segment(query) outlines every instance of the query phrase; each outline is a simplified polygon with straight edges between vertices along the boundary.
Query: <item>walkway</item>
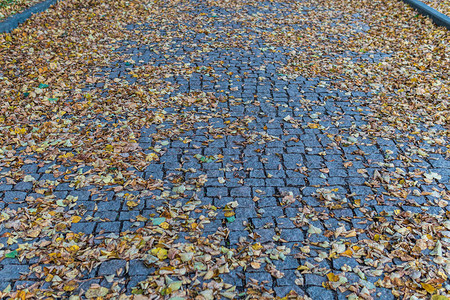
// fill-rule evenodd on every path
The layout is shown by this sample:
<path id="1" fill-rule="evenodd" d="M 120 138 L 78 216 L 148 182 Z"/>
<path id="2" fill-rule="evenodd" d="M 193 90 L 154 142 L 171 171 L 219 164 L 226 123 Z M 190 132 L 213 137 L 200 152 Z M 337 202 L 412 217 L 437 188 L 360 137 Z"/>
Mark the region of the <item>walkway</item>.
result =
<path id="1" fill-rule="evenodd" d="M 357 1 L 351 4 L 344 1 L 151 1 L 68 1 L 42 15 L 2 39 L 0 76 L 5 84 L 2 88 L 1 128 L 0 243 L 0 289 L 11 296 L 97 297 L 147 299 L 190 299 L 308 297 L 315 299 L 388 299 L 450 295 L 449 272 L 450 223 L 448 205 L 450 195 L 448 33 L 416 15 L 399 1 Z"/>

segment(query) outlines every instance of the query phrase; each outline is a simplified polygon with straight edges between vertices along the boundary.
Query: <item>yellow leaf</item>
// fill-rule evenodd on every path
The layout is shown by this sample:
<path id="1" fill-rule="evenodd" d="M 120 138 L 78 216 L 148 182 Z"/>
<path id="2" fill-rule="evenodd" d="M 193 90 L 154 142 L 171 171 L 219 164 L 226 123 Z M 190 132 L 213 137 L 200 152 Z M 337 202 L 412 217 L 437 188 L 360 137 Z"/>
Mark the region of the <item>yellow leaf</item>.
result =
<path id="1" fill-rule="evenodd" d="M 236 214 L 232 211 L 226 211 L 224 214 L 225 217 L 230 217 L 235 215 Z"/>
<path id="2" fill-rule="evenodd" d="M 149 219 L 141 215 L 138 215 L 136 218 L 137 221 L 144 222 L 148 220 Z"/>
<path id="3" fill-rule="evenodd" d="M 305 265 L 300 265 L 302 266 L 297 267 L 297 270 L 302 271 L 311 269 L 309 267 Z"/>
<path id="4" fill-rule="evenodd" d="M 82 218 L 79 216 L 72 216 L 71 218 L 71 222 L 74 223 L 78 223 Z"/>
<path id="5" fill-rule="evenodd" d="M 69 247 L 69 251 L 75 252 L 79 250 L 80 247 L 77 245 L 73 245 Z"/>
<path id="6" fill-rule="evenodd" d="M 352 257 L 353 253 L 354 252 L 350 249 L 347 249 L 347 250 L 343 252 L 340 254 L 341 256 Z"/>
<path id="7" fill-rule="evenodd" d="M 45 279 L 46 282 L 51 282 L 54 276 L 52 274 L 48 274 L 46 278 Z"/>
<path id="8" fill-rule="evenodd" d="M 425 283 L 421 283 L 422 287 L 429 293 L 431 294 L 435 292 L 436 291 L 435 287 L 434 287 L 430 284 Z"/>
<path id="9" fill-rule="evenodd" d="M 165 222 L 161 223 L 160 225 L 158 225 L 164 229 L 168 229 L 170 227 L 169 223 Z"/>
<path id="10" fill-rule="evenodd" d="M 25 300 L 27 295 L 27 292 L 25 291 L 18 291 L 17 296 L 16 294 L 16 299 L 18 298 L 22 300 Z"/>
<path id="11" fill-rule="evenodd" d="M 256 243 L 252 245 L 252 247 L 254 250 L 258 250 L 263 248 L 263 247 L 260 243 Z"/>
<path id="12" fill-rule="evenodd" d="M 161 260 L 163 260 L 167 258 L 167 253 L 169 252 L 165 249 L 158 247 L 157 248 L 153 248 L 151 251 L 152 254 L 156 256 Z"/>
<path id="13" fill-rule="evenodd" d="M 330 272 L 332 273 L 329 273 L 326 275 L 329 281 L 334 282 L 340 281 L 339 280 L 339 276 L 334 274 L 335 273 Z"/>
<path id="14" fill-rule="evenodd" d="M 133 208 L 139 205 L 138 204 L 138 203 L 134 201 L 130 200 L 126 202 L 126 204 L 129 208 Z"/>
<path id="15" fill-rule="evenodd" d="M 442 295 L 433 295 L 431 298 L 431 300 L 450 300 L 450 298 Z"/>
<path id="16" fill-rule="evenodd" d="M 77 287 L 76 283 L 72 282 L 68 282 L 70 283 L 66 285 L 65 284 L 63 288 L 65 290 L 63 291 L 67 291 L 69 292 L 75 290 L 76 286 Z"/>
<path id="17" fill-rule="evenodd" d="M 146 156 L 146 161 L 150 162 L 158 158 L 158 155 L 155 153 L 151 153 Z"/>

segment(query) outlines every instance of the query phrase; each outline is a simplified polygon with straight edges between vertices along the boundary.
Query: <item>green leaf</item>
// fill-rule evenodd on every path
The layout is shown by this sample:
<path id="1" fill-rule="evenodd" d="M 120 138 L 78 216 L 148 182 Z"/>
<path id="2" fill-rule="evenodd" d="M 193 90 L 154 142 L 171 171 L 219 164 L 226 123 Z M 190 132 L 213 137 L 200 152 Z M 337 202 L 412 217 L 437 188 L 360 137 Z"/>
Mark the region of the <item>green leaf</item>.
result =
<path id="1" fill-rule="evenodd" d="M 131 293 L 134 295 L 139 295 L 143 294 L 143 290 L 142 289 L 134 288 L 133 288 Z"/>
<path id="2" fill-rule="evenodd" d="M 56 201 L 56 204 L 59 206 L 64 207 L 68 206 L 64 203 L 64 200 L 60 199 Z"/>
<path id="3" fill-rule="evenodd" d="M 184 185 L 180 185 L 180 186 L 175 187 L 171 190 L 175 193 L 179 194 L 183 194 L 185 192 L 186 188 Z"/>
<path id="4" fill-rule="evenodd" d="M 152 224 L 155 225 L 159 225 L 167 220 L 166 219 L 165 217 L 160 217 L 158 218 L 152 218 Z"/>
<path id="5" fill-rule="evenodd" d="M 236 218 L 234 217 L 236 216 L 233 216 L 225 218 L 227 219 L 227 222 L 231 223 L 235 221 Z"/>
<path id="6" fill-rule="evenodd" d="M 86 291 L 85 296 L 87 298 L 96 298 L 103 297 L 107 295 L 109 291 L 107 288 L 103 287 L 98 287 L 100 288 L 90 288 Z"/>
<path id="7" fill-rule="evenodd" d="M 194 255 L 194 253 L 192 252 L 189 252 L 185 253 L 181 253 L 179 254 L 182 261 L 185 262 L 192 260 L 192 259 Z"/>
<path id="8" fill-rule="evenodd" d="M 181 288 L 182 282 L 183 281 L 175 281 L 169 284 L 171 285 L 167 286 L 173 291 L 175 291 Z"/>
<path id="9" fill-rule="evenodd" d="M 39 87 L 40 89 L 49 87 L 49 85 L 41 83 L 40 82 Z"/>
<path id="10" fill-rule="evenodd" d="M 8 253 L 5 254 L 5 257 L 8 258 L 16 258 L 17 254 L 18 254 L 17 250 L 13 250 L 15 251 L 12 251 Z"/>

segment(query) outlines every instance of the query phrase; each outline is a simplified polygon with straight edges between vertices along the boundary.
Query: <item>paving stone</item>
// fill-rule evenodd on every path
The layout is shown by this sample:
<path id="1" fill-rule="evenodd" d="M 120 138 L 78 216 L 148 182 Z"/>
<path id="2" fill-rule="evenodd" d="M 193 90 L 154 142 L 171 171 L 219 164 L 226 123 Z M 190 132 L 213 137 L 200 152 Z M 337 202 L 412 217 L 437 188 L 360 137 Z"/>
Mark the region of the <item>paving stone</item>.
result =
<path id="1" fill-rule="evenodd" d="M 19 290 L 25 289 L 36 283 L 35 281 L 25 281 L 19 280 L 14 283 L 14 287 L 12 288 Z"/>
<path id="2" fill-rule="evenodd" d="M 139 283 L 145 281 L 147 278 L 147 276 L 144 276 L 140 275 L 138 276 L 131 276 L 130 279 L 127 284 L 127 291 L 128 293 L 132 293 L 133 288 L 134 288 L 140 289 Z"/>
<path id="3" fill-rule="evenodd" d="M 312 274 L 306 273 L 308 274 L 303 274 L 304 279 L 304 283 L 307 285 L 318 286 L 322 286 L 322 283 L 327 281 L 327 279 L 325 276 L 321 276 L 316 274 Z"/>
<path id="4" fill-rule="evenodd" d="M 393 300 L 395 299 L 394 295 L 393 295 L 391 290 L 384 288 L 377 288 L 375 293 L 376 299 L 385 300 Z"/>
<path id="5" fill-rule="evenodd" d="M 266 199 L 266 197 L 269 197 L 274 195 L 275 193 L 275 189 L 272 187 L 253 187 L 252 189 L 252 193 L 253 197 L 255 196 Z"/>
<path id="6" fill-rule="evenodd" d="M 281 217 L 275 218 L 276 224 L 277 222 L 277 227 L 283 229 L 290 229 L 297 228 L 297 227 L 290 218 L 286 218 L 282 216 Z"/>
<path id="7" fill-rule="evenodd" d="M 128 274 L 131 276 L 146 276 L 152 274 L 155 270 L 152 266 L 152 268 L 147 267 L 142 261 L 135 260 L 131 260 L 129 261 L 129 265 Z"/>
<path id="8" fill-rule="evenodd" d="M 78 197 L 78 200 L 81 201 L 88 201 L 90 198 L 90 194 L 92 194 L 88 191 L 84 191 L 74 190 L 76 191 L 72 191 L 68 194 L 74 197 Z"/>
<path id="9" fill-rule="evenodd" d="M 122 270 L 122 274 L 125 272 L 126 263 L 127 263 L 125 260 L 115 259 L 112 260 L 104 261 L 100 266 L 98 271 L 98 275 L 101 276 L 115 274 L 117 275 L 117 273 L 121 268 Z"/>
<path id="10" fill-rule="evenodd" d="M 96 232 L 98 233 L 102 231 L 107 232 L 105 233 L 114 232 L 119 232 L 120 226 L 120 222 L 103 222 L 98 224 L 96 228 Z"/>
<path id="11" fill-rule="evenodd" d="M 29 266 L 25 265 L 18 265 L 6 264 L 8 265 L 3 265 L 2 269 L 0 271 L 0 281 L 9 281 L 13 280 L 18 279 L 24 274 L 28 274 L 29 272 Z M 4 263 L 4 261 L 1 262 Z"/>
<path id="12" fill-rule="evenodd" d="M 293 229 L 283 229 L 281 233 L 281 238 L 289 242 L 296 242 L 303 241 L 305 238 L 303 232 L 300 228 L 297 228 Z"/>
<path id="13" fill-rule="evenodd" d="M 59 184 L 58 184 L 55 189 L 57 191 L 73 191 L 74 189 L 75 188 L 71 186 L 69 182 L 64 182 Z"/>
<path id="14" fill-rule="evenodd" d="M 246 281 L 249 282 L 249 279 L 257 280 L 260 283 L 264 283 L 265 286 L 271 287 L 273 282 L 270 274 L 264 271 L 260 272 L 250 273 L 246 273 Z"/>
<path id="15" fill-rule="evenodd" d="M 356 260 L 356 259 L 345 257 L 340 257 L 332 260 L 333 268 L 337 270 L 341 270 L 341 268 L 345 265 L 352 267 L 352 268 L 358 266 L 359 264 Z"/>
<path id="16" fill-rule="evenodd" d="M 257 229 L 253 231 L 257 234 L 261 237 L 256 238 L 258 239 L 256 240 L 261 243 L 274 242 L 273 237 L 276 235 L 274 230 L 272 229 Z"/>
<path id="17" fill-rule="evenodd" d="M 298 269 L 299 263 L 298 259 L 294 258 L 295 257 L 288 255 L 284 260 L 278 259 L 280 260 L 274 260 L 272 261 L 275 266 L 278 270 L 281 270 L 287 274 L 285 277 L 288 278 L 286 277 L 292 276 L 288 274 L 294 274 L 294 270 Z M 278 281 L 277 279 L 277 283 L 280 283 L 279 279 Z"/>
<path id="18" fill-rule="evenodd" d="M 299 287 L 295 285 L 290 285 L 292 286 L 286 286 L 274 287 L 274 290 L 276 294 L 276 296 L 283 297 L 290 293 L 292 291 L 296 293 L 296 296 L 300 296 L 301 297 L 305 296 L 305 292 Z"/>
<path id="19" fill-rule="evenodd" d="M 250 197 L 251 195 L 251 191 L 250 187 L 243 187 L 245 186 L 231 189 L 230 195 L 233 197 Z"/>
<path id="20" fill-rule="evenodd" d="M 96 211 L 94 215 L 94 216 L 102 219 L 103 220 L 115 221 L 119 214 L 120 213 L 116 211 L 102 210 L 100 211 Z"/>
<path id="21" fill-rule="evenodd" d="M 207 189 L 207 196 L 217 197 L 222 196 L 227 196 L 228 194 L 228 189 L 224 187 L 210 187 L 208 188 Z"/>
<path id="22" fill-rule="evenodd" d="M 322 287 L 313 286 L 308 288 L 307 287 L 306 293 L 313 299 L 332 300 L 336 299 L 333 293 L 333 292 Z"/>
<path id="23" fill-rule="evenodd" d="M 17 202 L 24 201 L 26 197 L 27 193 L 26 192 L 18 191 L 6 191 L 4 194 L 3 201 L 8 202 Z"/>
<path id="24" fill-rule="evenodd" d="M 89 223 L 80 222 L 78 223 L 72 223 L 70 228 L 72 232 L 79 233 L 81 232 L 87 234 L 91 234 L 95 231 L 94 230 L 96 223 L 93 222 Z"/>
<path id="25" fill-rule="evenodd" d="M 249 238 L 248 237 L 248 232 L 243 230 L 239 231 L 236 231 L 234 230 L 229 233 L 229 240 L 232 245 L 236 245 L 239 241 L 241 237 Z M 239 224 L 240 223 L 235 223 L 237 224 Z M 232 222 L 234 223 L 236 222 Z"/>
<path id="26" fill-rule="evenodd" d="M 219 277 L 226 283 L 237 286 L 241 286 L 243 285 L 242 280 L 237 276 L 237 272 L 235 270 L 231 270 L 230 273 L 220 274 Z"/>
<path id="27" fill-rule="evenodd" d="M 9 184 L 7 184 L 1 183 L 0 186 L 0 192 L 9 191 L 11 190 L 13 186 Z"/>
<path id="28" fill-rule="evenodd" d="M 33 183 L 29 182 L 20 182 L 15 185 L 14 186 L 14 190 L 21 191 L 31 191 L 33 187 Z"/>
<path id="29" fill-rule="evenodd" d="M 121 205 L 120 201 L 98 201 L 97 204 L 98 211 L 102 212 L 105 211 L 116 211 L 120 210 Z"/>

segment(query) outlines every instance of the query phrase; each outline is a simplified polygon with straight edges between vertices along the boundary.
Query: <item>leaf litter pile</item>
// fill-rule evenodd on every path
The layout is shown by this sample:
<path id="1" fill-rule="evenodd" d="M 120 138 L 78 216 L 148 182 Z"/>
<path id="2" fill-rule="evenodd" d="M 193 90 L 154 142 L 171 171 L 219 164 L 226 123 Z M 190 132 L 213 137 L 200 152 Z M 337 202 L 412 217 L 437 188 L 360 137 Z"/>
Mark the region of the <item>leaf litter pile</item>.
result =
<path id="1" fill-rule="evenodd" d="M 15 14 L 20 13 L 26 9 L 38 3 L 42 2 L 42 0 L 1 0 L 0 3 L 0 20 L 5 19 Z"/>
<path id="2" fill-rule="evenodd" d="M 431 7 L 448 16 L 450 15 L 450 1 L 446 0 L 441 1 L 435 0 L 423 0 L 422 2 Z"/>
<path id="3" fill-rule="evenodd" d="M 420 299 L 447 299 L 450 294 L 450 223 L 448 209 L 450 182 L 449 112 L 450 36 L 448 31 L 432 24 L 399 1 L 99 1 L 64 0 L 43 14 L 37 15 L 10 34 L 0 34 L 0 142 L 1 167 L 0 269 L 1 296 L 7 298 L 194 299 L 273 298 L 334 299 L 336 295 L 357 299 L 397 298 Z"/>

